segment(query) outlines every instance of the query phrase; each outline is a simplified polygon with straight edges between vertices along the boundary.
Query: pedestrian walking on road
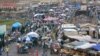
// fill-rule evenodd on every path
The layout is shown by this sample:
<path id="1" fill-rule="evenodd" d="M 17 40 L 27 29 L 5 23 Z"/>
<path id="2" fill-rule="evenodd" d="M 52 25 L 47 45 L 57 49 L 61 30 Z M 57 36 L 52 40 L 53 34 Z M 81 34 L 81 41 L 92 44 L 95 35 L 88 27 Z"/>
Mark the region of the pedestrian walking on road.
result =
<path id="1" fill-rule="evenodd" d="M 7 55 L 8 56 L 9 56 L 9 47 L 7 46 L 5 47 L 5 51 Z"/>

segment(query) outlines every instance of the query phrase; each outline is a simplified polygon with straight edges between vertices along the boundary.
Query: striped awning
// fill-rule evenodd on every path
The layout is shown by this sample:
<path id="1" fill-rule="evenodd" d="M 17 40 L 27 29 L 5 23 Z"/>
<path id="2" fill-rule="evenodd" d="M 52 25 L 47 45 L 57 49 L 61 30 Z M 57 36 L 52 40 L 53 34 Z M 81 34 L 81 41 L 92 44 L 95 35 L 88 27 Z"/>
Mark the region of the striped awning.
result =
<path id="1" fill-rule="evenodd" d="M 3 9 L 12 9 L 16 8 L 16 3 L 13 3 L 9 2 L 11 3 L 5 2 L 7 3 L 0 3 L 0 8 Z"/>

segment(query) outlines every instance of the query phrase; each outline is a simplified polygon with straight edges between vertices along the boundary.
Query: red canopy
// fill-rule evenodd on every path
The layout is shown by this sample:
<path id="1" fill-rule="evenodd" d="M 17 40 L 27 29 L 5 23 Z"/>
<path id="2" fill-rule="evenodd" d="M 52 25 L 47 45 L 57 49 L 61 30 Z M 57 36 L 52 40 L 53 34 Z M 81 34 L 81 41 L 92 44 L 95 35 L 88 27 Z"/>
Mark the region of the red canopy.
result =
<path id="1" fill-rule="evenodd" d="M 12 9 L 16 8 L 16 3 L 8 2 L 2 2 L 4 3 L 0 3 L 0 8 L 4 9 L 2 8 L 8 8 Z"/>
<path id="2" fill-rule="evenodd" d="M 45 20 L 43 21 L 55 21 L 59 19 L 60 18 L 54 17 L 47 17 L 43 19 Z"/>

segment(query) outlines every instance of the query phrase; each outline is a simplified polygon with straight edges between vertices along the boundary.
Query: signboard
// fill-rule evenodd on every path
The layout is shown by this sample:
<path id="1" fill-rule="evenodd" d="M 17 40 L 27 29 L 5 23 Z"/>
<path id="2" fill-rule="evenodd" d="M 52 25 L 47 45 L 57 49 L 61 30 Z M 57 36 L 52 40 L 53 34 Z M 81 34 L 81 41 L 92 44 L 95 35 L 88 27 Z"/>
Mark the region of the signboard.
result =
<path id="1" fill-rule="evenodd" d="M 6 31 L 6 25 L 0 25 L 0 34 L 4 34 Z"/>
<path id="2" fill-rule="evenodd" d="M 81 5 L 81 10 L 87 10 L 87 5 Z"/>

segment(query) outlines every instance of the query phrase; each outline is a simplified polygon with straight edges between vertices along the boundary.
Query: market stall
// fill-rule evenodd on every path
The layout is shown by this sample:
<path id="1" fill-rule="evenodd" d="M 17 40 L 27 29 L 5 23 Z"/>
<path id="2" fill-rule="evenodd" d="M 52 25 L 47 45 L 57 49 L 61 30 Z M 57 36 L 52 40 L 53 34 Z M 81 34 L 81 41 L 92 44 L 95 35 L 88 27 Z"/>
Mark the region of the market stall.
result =
<path id="1" fill-rule="evenodd" d="M 73 55 L 77 54 L 78 55 L 86 55 L 84 56 L 89 55 L 86 53 L 88 53 L 90 49 L 89 48 L 93 47 L 91 46 L 96 46 L 96 44 L 94 43 L 85 42 L 81 41 L 82 42 L 78 41 L 75 41 L 70 43 L 64 44 L 64 50 L 67 50 L 65 51 L 69 50 L 73 51 L 68 53 L 71 53 Z M 65 53 L 67 54 L 66 51 Z"/>

